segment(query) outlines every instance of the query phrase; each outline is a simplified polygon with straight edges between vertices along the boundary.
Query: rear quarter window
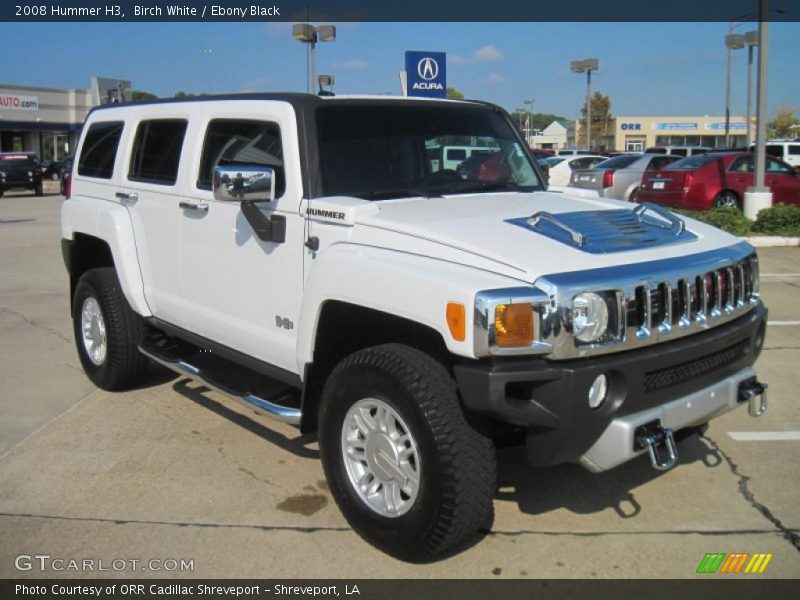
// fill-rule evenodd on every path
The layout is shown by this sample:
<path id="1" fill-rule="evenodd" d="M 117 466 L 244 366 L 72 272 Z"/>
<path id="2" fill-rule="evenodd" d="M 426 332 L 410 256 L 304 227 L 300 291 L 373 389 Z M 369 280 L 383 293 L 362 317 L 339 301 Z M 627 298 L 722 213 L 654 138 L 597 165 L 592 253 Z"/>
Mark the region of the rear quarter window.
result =
<path id="1" fill-rule="evenodd" d="M 106 179 L 112 177 L 118 147 L 124 124 L 120 122 L 101 122 L 91 124 L 84 138 L 78 162 L 78 175 Z"/>

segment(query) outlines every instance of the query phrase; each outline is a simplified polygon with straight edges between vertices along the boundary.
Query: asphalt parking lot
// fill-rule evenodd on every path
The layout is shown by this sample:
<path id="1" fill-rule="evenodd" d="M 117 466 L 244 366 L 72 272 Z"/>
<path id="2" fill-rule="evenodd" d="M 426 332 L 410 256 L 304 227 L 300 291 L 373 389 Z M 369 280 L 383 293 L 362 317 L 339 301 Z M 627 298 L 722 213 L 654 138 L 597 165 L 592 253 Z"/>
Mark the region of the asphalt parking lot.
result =
<path id="1" fill-rule="evenodd" d="M 545 470 L 528 468 L 519 449 L 503 450 L 492 532 L 466 552 L 432 565 L 411 565 L 394 560 L 365 544 L 350 529 L 327 491 L 314 439 L 300 437 L 295 429 L 269 421 L 255 423 L 243 416 L 243 408 L 200 386 L 152 367 L 149 384 L 127 393 L 108 393 L 95 389 L 78 366 L 68 309 L 68 282 L 60 254 L 59 209 L 61 196 L 8 195 L 0 200 L 0 526 L 0 577 L 98 576 L 90 572 L 17 571 L 15 556 L 40 554 L 68 560 L 193 560 L 193 571 L 143 571 L 141 566 L 98 575 L 159 577 L 526 578 L 596 577 L 691 578 L 706 552 L 773 553 L 765 574 L 741 576 L 800 578 L 800 251 L 796 248 L 761 249 L 762 291 L 772 322 L 758 367 L 760 378 L 770 384 L 770 409 L 762 419 L 751 419 L 744 408 L 713 421 L 705 437 L 692 437 L 679 443 L 680 463 L 675 469 L 659 474 L 644 457 L 602 475 L 591 475 L 573 464 Z"/>

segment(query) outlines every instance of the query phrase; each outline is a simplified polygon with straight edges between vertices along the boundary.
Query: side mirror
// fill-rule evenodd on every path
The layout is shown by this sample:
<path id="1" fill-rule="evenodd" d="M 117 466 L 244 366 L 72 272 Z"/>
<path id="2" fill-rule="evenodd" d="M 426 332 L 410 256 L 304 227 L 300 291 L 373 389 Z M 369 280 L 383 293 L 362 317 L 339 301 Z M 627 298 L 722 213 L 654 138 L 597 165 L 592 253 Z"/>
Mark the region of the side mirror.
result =
<path id="1" fill-rule="evenodd" d="M 215 200 L 230 202 L 257 201 L 272 201 L 275 196 L 275 173 L 273 168 L 256 165 L 219 165 L 213 170 L 212 181 L 212 189 Z"/>
<path id="2" fill-rule="evenodd" d="M 285 243 L 286 227 L 286 216 L 278 214 L 265 214 L 255 202 L 272 201 L 275 197 L 275 169 L 258 165 L 219 165 L 214 169 L 212 177 L 212 189 L 215 200 L 240 203 L 242 212 L 258 238 L 263 241 L 275 243 Z"/>

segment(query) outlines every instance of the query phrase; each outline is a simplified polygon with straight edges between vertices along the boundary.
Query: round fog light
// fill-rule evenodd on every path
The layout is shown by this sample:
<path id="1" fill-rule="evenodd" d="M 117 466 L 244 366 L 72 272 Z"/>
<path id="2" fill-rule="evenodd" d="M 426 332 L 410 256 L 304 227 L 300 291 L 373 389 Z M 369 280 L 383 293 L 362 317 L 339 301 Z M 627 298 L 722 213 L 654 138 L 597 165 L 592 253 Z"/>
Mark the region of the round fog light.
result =
<path id="1" fill-rule="evenodd" d="M 596 377 L 589 390 L 588 397 L 589 406 L 593 409 L 600 407 L 606 398 L 608 387 L 608 380 L 605 374 L 601 374 Z"/>

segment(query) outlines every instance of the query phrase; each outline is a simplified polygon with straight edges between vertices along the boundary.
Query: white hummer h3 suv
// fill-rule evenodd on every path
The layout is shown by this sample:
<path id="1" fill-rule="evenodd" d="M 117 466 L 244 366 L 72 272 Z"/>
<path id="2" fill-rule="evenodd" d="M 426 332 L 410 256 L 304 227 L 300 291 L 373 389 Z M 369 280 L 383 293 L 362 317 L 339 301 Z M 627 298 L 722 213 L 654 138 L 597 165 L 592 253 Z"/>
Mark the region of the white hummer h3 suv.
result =
<path id="1" fill-rule="evenodd" d="M 374 97 L 319 97 L 301 94 L 257 94 L 105 106 L 92 110 L 83 129 L 62 216 L 63 255 L 68 272 L 77 351 L 87 376 L 102 389 L 119 390 L 139 383 L 151 359 L 243 402 L 256 412 L 316 433 L 330 491 L 352 527 L 371 544 L 404 560 L 427 561 L 454 553 L 491 525 L 497 440 L 524 439 L 530 464 L 542 466 L 574 461 L 597 473 L 645 453 L 657 470 L 672 467 L 678 455 L 674 432 L 689 431 L 744 403 L 754 417 L 766 411 L 765 388 L 752 369 L 764 342 L 767 311 L 759 298 L 758 260 L 753 247 L 712 227 L 652 206 L 599 198 L 594 192 L 567 188 L 548 190 L 535 161 L 504 110 L 483 102 Z M 453 145 L 483 148 L 452 170 L 435 158 L 435 149 Z"/>

